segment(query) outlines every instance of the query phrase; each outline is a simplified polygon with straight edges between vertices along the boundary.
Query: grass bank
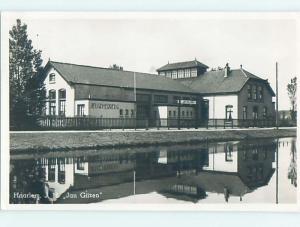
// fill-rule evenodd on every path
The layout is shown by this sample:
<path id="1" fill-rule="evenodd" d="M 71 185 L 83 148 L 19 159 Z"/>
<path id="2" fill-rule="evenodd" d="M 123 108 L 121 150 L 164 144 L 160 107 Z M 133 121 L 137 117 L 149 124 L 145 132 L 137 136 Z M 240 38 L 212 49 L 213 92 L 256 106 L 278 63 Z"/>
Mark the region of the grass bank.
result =
<path id="1" fill-rule="evenodd" d="M 66 131 L 54 132 L 37 132 L 33 133 L 25 132 L 10 132 L 10 153 L 51 151 L 95 149 L 114 147 L 150 146 L 157 145 L 164 145 L 189 143 L 191 144 L 206 141 L 215 141 L 238 140 L 258 138 L 269 138 L 292 137 L 296 136 L 296 128 L 291 128 L 289 129 L 281 129 L 277 130 L 273 129 L 268 129 L 218 130 L 194 130 L 154 131 L 150 130 L 136 131 L 90 131 L 70 132 Z"/>

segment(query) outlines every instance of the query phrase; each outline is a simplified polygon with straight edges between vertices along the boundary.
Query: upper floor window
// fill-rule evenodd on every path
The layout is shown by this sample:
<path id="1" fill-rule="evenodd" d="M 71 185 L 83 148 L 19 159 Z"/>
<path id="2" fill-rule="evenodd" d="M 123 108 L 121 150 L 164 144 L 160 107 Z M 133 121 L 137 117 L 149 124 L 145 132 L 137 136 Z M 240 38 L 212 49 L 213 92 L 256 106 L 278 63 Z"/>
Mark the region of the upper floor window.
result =
<path id="1" fill-rule="evenodd" d="M 182 69 L 178 70 L 178 78 L 184 78 L 184 71 L 185 70 Z"/>
<path id="2" fill-rule="evenodd" d="M 166 73 L 166 77 L 171 78 L 172 77 L 172 73 L 169 71 L 167 72 Z"/>
<path id="3" fill-rule="evenodd" d="M 197 69 L 195 68 L 196 69 L 192 69 L 191 72 L 191 77 L 197 77 Z"/>
<path id="4" fill-rule="evenodd" d="M 56 99 L 56 91 L 54 90 L 50 90 L 49 93 L 49 99 L 54 100 Z"/>
<path id="5" fill-rule="evenodd" d="M 253 99 L 256 100 L 257 100 L 257 87 L 255 84 L 253 87 Z"/>
<path id="6" fill-rule="evenodd" d="M 185 69 L 184 72 L 184 76 L 185 78 L 190 77 L 190 73 L 191 73 L 190 69 Z"/>
<path id="7" fill-rule="evenodd" d="M 173 79 L 177 79 L 177 72 L 178 71 L 174 70 L 172 72 L 172 77 Z"/>
<path id="8" fill-rule="evenodd" d="M 162 76 L 166 76 L 165 72 L 159 72 L 159 75 Z"/>
<path id="9" fill-rule="evenodd" d="M 259 86 L 258 89 L 258 98 L 261 102 L 263 99 L 263 90 L 262 86 Z"/>
<path id="10" fill-rule="evenodd" d="M 168 103 L 168 96 L 166 95 L 154 95 L 154 102 L 157 103 Z"/>
<path id="11" fill-rule="evenodd" d="M 55 74 L 53 73 L 52 72 L 49 76 L 49 81 L 50 83 L 54 83 L 55 81 Z"/>
<path id="12" fill-rule="evenodd" d="M 66 99 L 66 90 L 64 89 L 60 89 L 59 92 L 59 99 Z"/>
<path id="13" fill-rule="evenodd" d="M 252 92 L 251 85 L 247 85 L 247 94 L 248 100 L 251 100 L 252 98 Z"/>

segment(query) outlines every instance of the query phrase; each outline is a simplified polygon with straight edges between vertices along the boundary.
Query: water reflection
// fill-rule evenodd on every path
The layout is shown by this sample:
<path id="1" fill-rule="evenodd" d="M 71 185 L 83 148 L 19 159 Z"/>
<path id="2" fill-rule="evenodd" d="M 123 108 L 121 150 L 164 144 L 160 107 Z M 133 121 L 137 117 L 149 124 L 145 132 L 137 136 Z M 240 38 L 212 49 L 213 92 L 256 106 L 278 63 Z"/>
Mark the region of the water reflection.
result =
<path id="1" fill-rule="evenodd" d="M 288 171 L 288 177 L 290 180 L 291 184 L 297 187 L 297 154 L 296 145 L 296 141 L 294 138 L 291 142 L 291 150 L 290 155 L 291 153 L 291 159 Z"/>
<path id="2" fill-rule="evenodd" d="M 26 155 L 12 156 L 10 174 L 10 203 L 89 203 L 122 198 L 139 195 L 146 195 L 155 192 L 159 196 L 170 199 L 193 202 L 205 201 L 209 202 L 215 194 L 223 197 L 222 201 L 227 202 L 235 198 L 241 201 L 249 195 L 268 185 L 275 172 L 275 162 L 276 140 L 265 140 L 222 142 L 180 146 L 143 148 L 135 148 L 129 149 L 92 152 L 83 152 L 56 154 L 57 158 L 52 154 L 36 156 Z M 279 152 L 290 154 L 290 163 L 282 163 L 287 166 L 288 172 L 286 179 L 290 179 L 293 188 L 297 186 L 296 149 L 295 139 L 283 139 L 280 143 Z M 257 196 L 256 202 L 264 202 Z M 286 145 L 283 150 L 283 141 Z M 285 152 L 288 148 L 291 153 Z M 284 193 L 295 193 L 287 191 Z"/>

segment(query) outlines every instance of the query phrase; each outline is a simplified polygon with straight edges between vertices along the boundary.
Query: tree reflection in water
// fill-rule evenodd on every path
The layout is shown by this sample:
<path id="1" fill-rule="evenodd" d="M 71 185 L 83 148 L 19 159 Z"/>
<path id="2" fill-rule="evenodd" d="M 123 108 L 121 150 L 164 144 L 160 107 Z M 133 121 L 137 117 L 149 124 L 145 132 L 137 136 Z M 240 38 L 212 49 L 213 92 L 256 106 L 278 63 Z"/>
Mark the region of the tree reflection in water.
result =
<path id="1" fill-rule="evenodd" d="M 291 184 L 297 187 L 297 154 L 296 141 L 294 138 L 291 142 L 291 160 L 288 171 L 288 179 L 292 180 L 291 181 Z"/>

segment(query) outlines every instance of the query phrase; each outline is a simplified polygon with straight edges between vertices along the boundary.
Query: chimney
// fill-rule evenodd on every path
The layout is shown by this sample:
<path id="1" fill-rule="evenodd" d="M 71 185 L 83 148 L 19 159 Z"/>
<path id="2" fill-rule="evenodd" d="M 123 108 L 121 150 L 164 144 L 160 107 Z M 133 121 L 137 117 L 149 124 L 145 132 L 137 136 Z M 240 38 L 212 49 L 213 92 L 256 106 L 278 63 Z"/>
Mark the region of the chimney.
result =
<path id="1" fill-rule="evenodd" d="M 242 63 L 240 66 L 240 69 L 242 69 Z"/>
<path id="2" fill-rule="evenodd" d="M 227 78 L 230 72 L 230 68 L 228 63 L 226 63 L 226 65 L 224 69 L 225 73 L 224 72 L 224 77 Z"/>

